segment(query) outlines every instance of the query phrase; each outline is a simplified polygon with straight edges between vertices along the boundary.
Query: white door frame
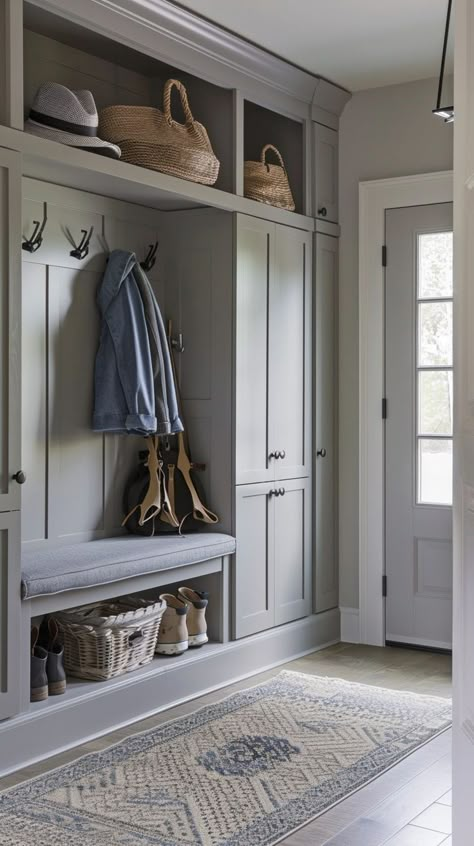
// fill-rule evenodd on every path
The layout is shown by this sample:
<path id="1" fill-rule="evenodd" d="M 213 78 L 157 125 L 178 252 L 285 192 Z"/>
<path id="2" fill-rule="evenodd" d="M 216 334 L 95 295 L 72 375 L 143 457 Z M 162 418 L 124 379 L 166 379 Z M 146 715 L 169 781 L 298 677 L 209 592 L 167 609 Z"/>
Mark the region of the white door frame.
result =
<path id="1" fill-rule="evenodd" d="M 393 208 L 453 202 L 453 174 L 449 171 L 396 178 L 361 182 L 359 186 L 359 610 L 360 642 L 380 646 L 385 645 L 385 604 L 382 594 L 382 579 L 384 572 L 384 430 L 382 418 L 382 399 L 384 395 L 384 269 L 382 265 L 382 247 L 385 242 L 385 210 Z"/>

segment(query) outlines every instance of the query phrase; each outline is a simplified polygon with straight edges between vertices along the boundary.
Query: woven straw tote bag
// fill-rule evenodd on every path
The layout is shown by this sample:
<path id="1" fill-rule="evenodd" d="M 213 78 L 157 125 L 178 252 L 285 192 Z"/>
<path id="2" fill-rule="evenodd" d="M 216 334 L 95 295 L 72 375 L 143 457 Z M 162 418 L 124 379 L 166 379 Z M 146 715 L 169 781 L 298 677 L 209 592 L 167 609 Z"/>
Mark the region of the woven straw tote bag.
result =
<path id="1" fill-rule="evenodd" d="M 163 111 L 152 107 L 130 106 L 108 106 L 100 112 L 100 129 L 101 137 L 108 141 L 120 139 L 121 157 L 124 161 L 203 184 L 212 185 L 217 181 L 220 164 L 214 153 L 205 126 L 194 120 L 189 104 L 185 87 L 180 81 L 171 78 L 164 85 Z M 171 95 L 173 87 L 177 87 L 185 117 L 185 124 L 177 123 L 171 116 Z"/>
<path id="2" fill-rule="evenodd" d="M 271 205 L 293 211 L 295 210 L 295 205 L 282 156 L 275 146 L 268 144 L 262 148 L 260 161 L 244 161 L 244 193 L 246 197 Z M 278 165 L 266 163 L 267 151 L 272 151 L 279 161 Z"/>

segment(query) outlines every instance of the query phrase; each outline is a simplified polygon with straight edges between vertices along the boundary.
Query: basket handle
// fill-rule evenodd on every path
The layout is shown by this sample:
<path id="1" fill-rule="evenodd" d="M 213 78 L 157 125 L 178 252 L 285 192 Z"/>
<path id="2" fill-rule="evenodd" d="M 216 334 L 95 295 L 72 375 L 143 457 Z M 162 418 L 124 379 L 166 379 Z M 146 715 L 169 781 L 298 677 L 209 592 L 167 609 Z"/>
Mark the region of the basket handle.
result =
<path id="1" fill-rule="evenodd" d="M 135 641 L 143 639 L 143 631 L 141 630 L 136 630 L 129 636 L 128 640 L 129 646 L 133 646 Z"/>
<path id="2" fill-rule="evenodd" d="M 164 114 L 168 122 L 171 126 L 178 123 L 171 117 L 171 95 L 173 87 L 177 87 L 180 97 L 181 103 L 185 117 L 185 121 L 186 125 L 191 125 L 195 122 L 190 108 L 185 87 L 179 80 L 174 79 L 170 79 L 166 81 L 164 88 L 163 101 L 163 108 Z"/>
<path id="3" fill-rule="evenodd" d="M 269 166 L 266 161 L 266 157 L 267 151 L 271 150 L 275 155 L 286 174 L 285 164 L 281 155 L 277 148 L 271 144 L 266 144 L 263 148 L 261 154 L 261 163 L 267 166 L 267 169 L 269 169 Z"/>

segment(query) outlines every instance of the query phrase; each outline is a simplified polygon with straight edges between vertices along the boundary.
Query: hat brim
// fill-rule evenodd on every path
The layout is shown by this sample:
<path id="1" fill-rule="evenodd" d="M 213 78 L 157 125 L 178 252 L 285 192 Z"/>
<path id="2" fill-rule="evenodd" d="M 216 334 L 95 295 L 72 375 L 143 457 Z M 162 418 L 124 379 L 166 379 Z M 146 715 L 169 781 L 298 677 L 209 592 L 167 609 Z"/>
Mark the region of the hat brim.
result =
<path id="1" fill-rule="evenodd" d="M 121 154 L 120 148 L 116 145 L 101 139 L 96 136 L 85 136 L 71 133 L 44 126 L 30 119 L 26 119 L 24 126 L 25 130 L 31 134 L 55 141 L 65 145 L 91 151 L 114 158 L 120 158 Z"/>

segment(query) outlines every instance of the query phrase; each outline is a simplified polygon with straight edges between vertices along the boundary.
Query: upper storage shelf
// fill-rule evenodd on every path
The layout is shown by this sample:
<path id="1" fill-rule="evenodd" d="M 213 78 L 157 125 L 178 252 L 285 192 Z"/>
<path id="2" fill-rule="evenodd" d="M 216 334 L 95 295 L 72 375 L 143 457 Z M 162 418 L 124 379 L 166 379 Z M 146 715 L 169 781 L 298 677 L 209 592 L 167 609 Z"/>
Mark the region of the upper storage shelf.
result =
<path id="1" fill-rule="evenodd" d="M 337 128 L 338 117 L 349 95 L 338 87 L 292 66 L 166 0 L 116 0 L 112 5 L 106 0 L 0 0 L 0 51 L 5 55 L 0 75 L 0 145 L 22 152 L 24 175 L 86 190 L 164 210 L 208 206 L 234 211 L 309 230 L 314 229 L 314 219 L 306 216 L 311 210 L 311 119 Z M 163 107 L 163 85 L 168 78 L 178 78 L 186 87 L 193 117 L 206 128 L 220 168 L 216 183 L 212 187 L 74 148 L 24 132 L 23 127 L 38 89 L 44 82 L 57 82 L 73 90 L 84 89 L 92 91 L 99 111 L 109 105 Z M 296 206 L 294 213 L 243 197 L 243 160 L 258 160 L 265 143 L 275 145 L 283 156 Z M 172 117 L 180 123 L 185 121 L 177 92 L 173 90 Z"/>
<path id="2" fill-rule="evenodd" d="M 50 80 L 75 90 L 86 89 L 92 91 L 98 110 L 110 105 L 149 106 L 163 109 L 163 86 L 167 79 L 176 78 L 185 84 L 194 118 L 206 127 L 215 153 L 220 162 L 219 176 L 215 185 L 221 190 L 232 191 L 234 183 L 233 170 L 233 93 L 231 89 L 215 85 L 184 72 L 108 38 L 26 2 L 24 9 L 24 113 L 27 117 L 39 85 Z M 183 124 L 184 118 L 178 94 L 174 89 L 172 97 L 172 116 L 177 121 Z"/>
<path id="3" fill-rule="evenodd" d="M 261 151 L 266 144 L 271 144 L 278 149 L 283 159 L 287 173 L 288 179 L 295 203 L 296 212 L 303 213 L 304 207 L 304 164 L 303 123 L 294 120 L 246 100 L 244 106 L 244 160 L 260 161 Z M 271 151 L 267 157 L 270 164 L 279 164 Z"/>

